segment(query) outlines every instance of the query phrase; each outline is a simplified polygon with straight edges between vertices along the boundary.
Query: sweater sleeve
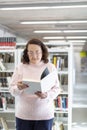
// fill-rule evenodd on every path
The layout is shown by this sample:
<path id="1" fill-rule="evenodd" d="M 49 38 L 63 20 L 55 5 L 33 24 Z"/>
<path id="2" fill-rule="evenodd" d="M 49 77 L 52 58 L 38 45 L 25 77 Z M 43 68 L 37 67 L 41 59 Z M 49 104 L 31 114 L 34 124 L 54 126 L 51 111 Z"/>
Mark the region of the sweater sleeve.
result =
<path id="1" fill-rule="evenodd" d="M 11 81 L 9 87 L 9 92 L 14 96 L 20 95 L 23 91 L 24 90 L 19 90 L 17 86 L 18 81 L 22 81 L 22 68 L 23 70 L 22 65 L 21 63 L 20 65 L 16 67 L 12 76 Z"/>

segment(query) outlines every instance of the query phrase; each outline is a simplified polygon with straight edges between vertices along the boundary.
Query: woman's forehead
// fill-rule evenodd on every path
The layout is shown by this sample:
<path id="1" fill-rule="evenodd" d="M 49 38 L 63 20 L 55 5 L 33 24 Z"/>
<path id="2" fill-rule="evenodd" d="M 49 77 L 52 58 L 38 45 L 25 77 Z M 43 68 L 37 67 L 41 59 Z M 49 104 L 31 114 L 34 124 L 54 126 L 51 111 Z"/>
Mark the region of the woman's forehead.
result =
<path id="1" fill-rule="evenodd" d="M 39 45 L 33 44 L 29 44 L 28 46 L 28 50 L 41 50 L 41 47 Z"/>

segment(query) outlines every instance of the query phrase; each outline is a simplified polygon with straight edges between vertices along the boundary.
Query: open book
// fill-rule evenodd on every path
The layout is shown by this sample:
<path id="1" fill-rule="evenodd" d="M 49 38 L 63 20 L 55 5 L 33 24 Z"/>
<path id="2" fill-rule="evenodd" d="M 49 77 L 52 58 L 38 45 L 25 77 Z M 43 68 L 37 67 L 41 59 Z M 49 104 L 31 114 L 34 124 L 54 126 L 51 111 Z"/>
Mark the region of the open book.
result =
<path id="1" fill-rule="evenodd" d="M 45 70 L 44 71 L 41 76 L 41 79 L 38 81 L 26 79 L 23 79 L 23 83 L 28 85 L 29 87 L 24 90 L 27 94 L 28 93 L 32 94 L 36 92 L 37 91 L 46 92 L 50 90 L 55 84 L 57 76 L 57 72 L 55 71 L 54 71 L 50 73 L 49 74 L 47 70 Z M 47 71 L 47 74 L 46 72 Z"/>

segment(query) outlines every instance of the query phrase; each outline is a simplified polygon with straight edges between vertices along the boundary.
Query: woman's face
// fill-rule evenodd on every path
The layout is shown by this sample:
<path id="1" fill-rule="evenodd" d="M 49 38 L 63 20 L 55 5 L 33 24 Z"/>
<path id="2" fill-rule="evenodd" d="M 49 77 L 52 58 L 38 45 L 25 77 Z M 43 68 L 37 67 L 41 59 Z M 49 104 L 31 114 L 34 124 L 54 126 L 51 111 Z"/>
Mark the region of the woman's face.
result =
<path id="1" fill-rule="evenodd" d="M 28 47 L 28 54 L 30 62 L 30 63 L 37 64 L 41 61 L 42 56 L 42 52 L 41 47 L 35 44 L 29 44 Z"/>

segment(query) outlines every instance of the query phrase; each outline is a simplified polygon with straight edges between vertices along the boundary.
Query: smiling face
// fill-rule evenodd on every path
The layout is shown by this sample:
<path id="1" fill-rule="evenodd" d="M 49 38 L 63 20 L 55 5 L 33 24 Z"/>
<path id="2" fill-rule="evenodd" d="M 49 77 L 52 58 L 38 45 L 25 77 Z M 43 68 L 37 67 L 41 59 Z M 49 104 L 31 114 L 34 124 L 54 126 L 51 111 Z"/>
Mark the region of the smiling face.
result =
<path id="1" fill-rule="evenodd" d="M 37 64 L 41 61 L 42 55 L 42 51 L 40 46 L 35 44 L 29 44 L 27 50 L 28 50 L 28 54 L 30 62 L 30 63 Z"/>

